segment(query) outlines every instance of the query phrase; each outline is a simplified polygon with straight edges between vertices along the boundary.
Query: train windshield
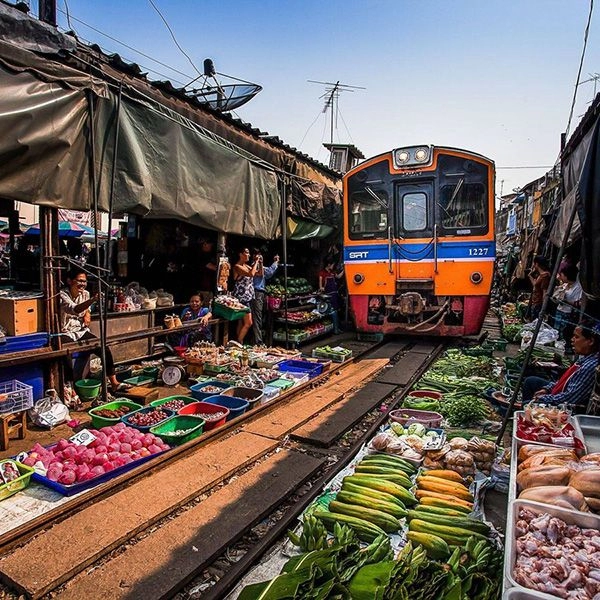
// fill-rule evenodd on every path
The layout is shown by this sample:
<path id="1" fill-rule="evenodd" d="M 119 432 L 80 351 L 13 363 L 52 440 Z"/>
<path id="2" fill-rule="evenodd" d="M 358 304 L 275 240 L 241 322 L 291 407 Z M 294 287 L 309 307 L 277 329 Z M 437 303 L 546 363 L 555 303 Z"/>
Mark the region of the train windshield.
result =
<path id="1" fill-rule="evenodd" d="M 487 213 L 488 201 L 485 186 L 480 183 L 468 183 L 462 178 L 455 182 L 441 186 L 438 205 L 441 213 L 441 224 L 446 229 L 480 228 L 487 226 Z"/>
<path id="2" fill-rule="evenodd" d="M 387 237 L 388 217 L 388 196 L 386 192 L 382 190 L 374 190 L 370 188 L 366 188 L 352 193 L 349 202 L 349 234 L 351 239 L 381 239 Z"/>

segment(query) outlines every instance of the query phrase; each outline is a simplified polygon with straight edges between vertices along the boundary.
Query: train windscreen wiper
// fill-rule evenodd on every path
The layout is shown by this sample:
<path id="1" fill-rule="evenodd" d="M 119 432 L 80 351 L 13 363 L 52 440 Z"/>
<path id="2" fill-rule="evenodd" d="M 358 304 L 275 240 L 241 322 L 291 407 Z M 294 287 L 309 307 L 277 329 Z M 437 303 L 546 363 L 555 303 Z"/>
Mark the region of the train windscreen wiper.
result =
<path id="1" fill-rule="evenodd" d="M 383 208 L 387 210 L 388 208 L 388 204 L 377 195 L 369 186 L 365 186 L 365 191 Z"/>

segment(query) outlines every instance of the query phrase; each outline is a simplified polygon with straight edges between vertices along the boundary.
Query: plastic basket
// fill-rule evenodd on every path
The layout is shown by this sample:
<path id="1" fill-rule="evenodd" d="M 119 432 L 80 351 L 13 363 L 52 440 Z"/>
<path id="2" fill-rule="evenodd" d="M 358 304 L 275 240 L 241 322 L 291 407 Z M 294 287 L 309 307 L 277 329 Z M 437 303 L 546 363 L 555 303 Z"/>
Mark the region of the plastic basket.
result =
<path id="1" fill-rule="evenodd" d="M 294 382 L 290 380 L 286 379 L 281 379 L 281 378 L 273 381 L 269 383 L 269 386 L 278 388 L 281 390 L 285 390 L 291 388 L 294 384 Z"/>
<path id="2" fill-rule="evenodd" d="M 16 380 L 10 380 L 0 384 L 0 414 L 7 414 L 19 412 L 29 409 L 33 406 L 33 387 Z"/>
<path id="3" fill-rule="evenodd" d="M 398 409 L 390 412 L 388 417 L 392 420 L 406 426 L 407 423 L 420 423 L 427 427 L 437 428 L 441 425 L 443 418 L 442 414 L 430 411 L 422 411 L 414 409 Z"/>
<path id="4" fill-rule="evenodd" d="M 437 391 L 431 390 L 413 390 L 407 395 L 416 398 L 422 398 L 441 401 L 443 398 L 443 394 Z"/>
<path id="5" fill-rule="evenodd" d="M 223 373 L 228 371 L 232 363 L 228 362 L 226 363 L 220 364 L 204 363 L 203 368 L 204 373 L 211 374 L 216 374 Z"/>
<path id="6" fill-rule="evenodd" d="M 162 407 L 166 404 L 170 402 L 178 400 L 183 402 L 184 406 L 196 400 L 190 396 L 178 395 L 174 395 L 158 399 L 150 402 L 149 406 L 156 407 Z M 180 409 L 177 409 L 166 406 L 169 410 L 174 410 L 175 412 Z"/>
<path id="7" fill-rule="evenodd" d="M 214 395 L 205 399 L 203 402 L 225 408 L 229 410 L 229 414 L 225 420 L 228 421 L 240 416 L 246 412 L 250 405 L 247 401 L 241 398 L 224 395 Z"/>
<path id="8" fill-rule="evenodd" d="M 229 415 L 229 408 L 203 401 L 191 403 L 178 411 L 178 415 L 189 415 L 187 416 L 203 414 L 207 416 L 202 417 L 205 421 L 204 429 L 207 431 L 217 428 L 225 423 Z M 219 412 L 224 412 L 225 414 L 219 417 L 213 418 L 207 418 L 208 415 L 215 414 Z"/>
<path id="9" fill-rule="evenodd" d="M 262 390 L 240 386 L 235 386 L 223 391 L 220 395 L 223 396 L 229 396 L 243 399 L 250 404 L 249 409 L 253 408 L 258 403 L 262 401 L 264 394 Z"/>
<path id="10" fill-rule="evenodd" d="M 12 460 L 19 470 L 20 476 L 14 480 L 0 485 L 0 500 L 3 500 L 26 488 L 29 484 L 34 471 L 34 469 L 14 460 Z M 0 461 L 0 464 L 6 463 L 8 459 Z"/>
<path id="11" fill-rule="evenodd" d="M 243 317 L 249 313 L 249 309 L 243 310 L 235 310 L 215 302 L 213 306 L 212 314 L 219 317 L 223 318 L 227 320 L 237 320 Z"/>
<path id="12" fill-rule="evenodd" d="M 154 382 L 154 378 L 146 375 L 142 375 L 133 377 L 124 380 L 124 383 L 134 386 L 145 386 L 150 384 Z"/>
<path id="13" fill-rule="evenodd" d="M 158 425 L 176 414 L 174 411 L 167 409 L 159 409 L 166 413 L 167 416 L 161 421 L 152 425 L 146 426 L 137 425 L 129 420 L 134 414 L 143 413 L 141 412 L 147 413 L 158 409 L 152 406 L 151 406 L 146 407 L 123 416 L 121 419 L 127 426 L 137 429 L 140 431 L 147 432 L 153 427 Z"/>
<path id="14" fill-rule="evenodd" d="M 270 383 L 263 388 L 263 397 L 260 403 L 265 404 L 269 402 L 277 397 L 281 394 L 281 388 L 276 386 L 272 386 Z"/>
<path id="15" fill-rule="evenodd" d="M 121 421 L 121 417 L 113 418 L 103 417 L 97 414 L 100 410 L 115 410 L 123 406 L 127 406 L 130 410 L 127 414 L 141 409 L 143 406 L 137 403 L 126 400 L 119 400 L 92 408 L 88 412 L 92 420 L 92 426 L 97 429 L 107 426 L 111 426 Z"/>
<path id="16" fill-rule="evenodd" d="M 102 386 L 102 382 L 96 379 L 83 379 L 75 382 L 75 388 L 77 392 L 80 397 L 87 400 L 96 398 L 99 394 Z"/>
<path id="17" fill-rule="evenodd" d="M 202 418 L 184 415 L 176 415 L 149 429 L 150 433 L 154 434 L 166 443 L 170 445 L 180 445 L 198 437 L 203 433 L 205 422 Z M 184 431 L 189 430 L 184 434 L 176 434 L 175 431 Z"/>
<path id="18" fill-rule="evenodd" d="M 195 384 L 191 386 L 190 390 L 194 401 L 201 401 L 208 397 L 216 395 L 229 388 L 232 387 L 229 383 L 215 380 L 211 380 Z M 216 387 L 220 389 L 220 391 L 209 391 L 207 392 L 201 391 L 208 386 L 212 386 Z"/>
<path id="19" fill-rule="evenodd" d="M 311 379 L 321 374 L 323 370 L 323 366 L 322 364 L 301 360 L 287 360 L 279 364 L 279 371 L 283 372 L 300 373 L 307 373 Z"/>

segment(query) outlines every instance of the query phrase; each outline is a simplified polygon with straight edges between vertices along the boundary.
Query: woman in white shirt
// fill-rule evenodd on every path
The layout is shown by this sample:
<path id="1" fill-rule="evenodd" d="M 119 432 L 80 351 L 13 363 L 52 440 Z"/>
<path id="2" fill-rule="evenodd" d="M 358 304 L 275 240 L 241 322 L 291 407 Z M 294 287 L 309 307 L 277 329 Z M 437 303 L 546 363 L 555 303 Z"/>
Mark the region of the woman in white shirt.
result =
<path id="1" fill-rule="evenodd" d="M 68 286 L 60 291 L 61 333 L 64 341 L 74 341 L 98 339 L 88 328 L 91 321 L 90 307 L 98 298 L 98 293 L 91 296 L 87 289 L 87 276 L 84 270 L 77 268 L 71 271 L 67 278 Z M 111 392 L 126 391 L 130 386 L 117 380 L 115 374 L 114 359 L 109 348 L 105 346 L 105 356 L 106 360 L 105 371 L 111 385 Z M 73 367 L 73 379 L 80 379 L 87 362 L 87 355 L 80 352 L 80 356 L 75 359 Z M 90 351 L 100 357 L 100 349 Z"/>

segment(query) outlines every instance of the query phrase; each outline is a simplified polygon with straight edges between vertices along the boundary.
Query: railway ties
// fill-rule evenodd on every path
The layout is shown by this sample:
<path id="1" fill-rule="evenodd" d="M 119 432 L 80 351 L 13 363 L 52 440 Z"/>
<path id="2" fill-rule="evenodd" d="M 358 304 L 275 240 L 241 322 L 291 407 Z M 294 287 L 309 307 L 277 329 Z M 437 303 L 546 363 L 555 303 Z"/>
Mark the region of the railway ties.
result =
<path id="1" fill-rule="evenodd" d="M 439 352 L 440 347 L 427 348 L 423 344 L 390 342 L 346 365 L 334 365 L 326 382 L 319 387 L 308 389 L 240 424 L 235 430 L 135 480 L 131 484 L 53 524 L 0 558 L 0 578 L 11 587 L 30 598 L 40 598 L 51 593 L 53 598 L 84 599 L 169 598 L 199 575 L 252 528 L 287 501 L 288 505 L 279 523 L 235 565 L 207 595 L 216 598 L 222 597 L 242 575 L 286 529 L 291 522 L 312 499 L 308 494 L 290 503 L 289 497 L 308 481 L 313 495 L 347 462 L 364 441 L 361 437 L 349 452 L 334 446 L 336 440 L 370 413 L 375 430 L 383 419 L 372 416 L 384 397 L 389 398 L 398 388 L 394 383 L 377 381 L 385 373 L 392 373 L 395 367 L 386 367 L 393 355 L 405 350 L 397 365 L 407 356 L 417 354 L 423 358 L 420 368 L 415 362 L 412 382 Z M 337 461 L 331 468 L 331 454 Z"/>

